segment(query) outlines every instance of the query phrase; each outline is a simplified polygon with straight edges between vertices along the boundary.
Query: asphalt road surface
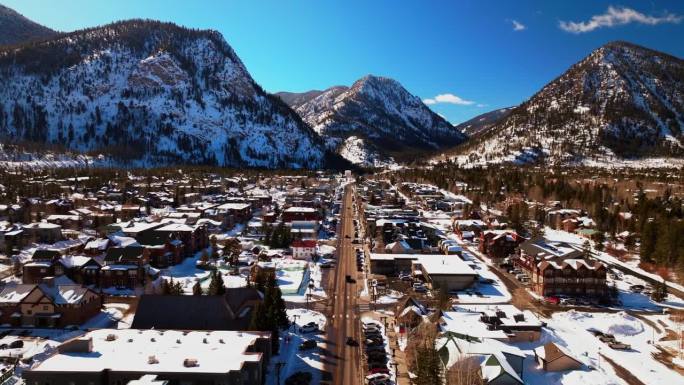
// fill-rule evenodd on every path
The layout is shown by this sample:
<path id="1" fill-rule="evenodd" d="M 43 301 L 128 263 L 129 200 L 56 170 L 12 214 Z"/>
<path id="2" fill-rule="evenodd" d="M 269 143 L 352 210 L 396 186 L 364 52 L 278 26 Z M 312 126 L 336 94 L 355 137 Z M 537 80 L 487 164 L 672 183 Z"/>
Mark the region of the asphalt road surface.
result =
<path id="1" fill-rule="evenodd" d="M 353 185 L 348 185 L 345 190 L 338 229 L 337 265 L 335 273 L 333 290 L 330 294 L 333 298 L 332 312 L 329 316 L 328 339 L 328 349 L 331 355 L 327 369 L 332 375 L 332 383 L 336 385 L 357 385 L 363 383 L 360 372 L 360 348 L 356 346 L 350 346 L 346 344 L 347 338 L 352 337 L 355 341 L 359 342 L 359 323 L 357 303 L 359 284 L 346 281 L 347 274 L 353 279 L 357 278 L 356 259 L 353 242 L 354 236 L 354 227 L 353 223 L 354 215 L 352 196 L 355 194 Z"/>

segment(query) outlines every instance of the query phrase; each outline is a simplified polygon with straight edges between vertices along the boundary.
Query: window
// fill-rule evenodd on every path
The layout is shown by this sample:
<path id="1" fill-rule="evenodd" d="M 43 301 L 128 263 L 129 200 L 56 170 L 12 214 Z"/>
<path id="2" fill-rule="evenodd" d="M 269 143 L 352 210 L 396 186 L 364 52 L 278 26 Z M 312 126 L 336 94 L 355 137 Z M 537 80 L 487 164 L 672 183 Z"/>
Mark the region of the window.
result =
<path id="1" fill-rule="evenodd" d="M 44 311 L 48 311 L 49 307 L 48 305 L 44 305 L 43 308 Z"/>

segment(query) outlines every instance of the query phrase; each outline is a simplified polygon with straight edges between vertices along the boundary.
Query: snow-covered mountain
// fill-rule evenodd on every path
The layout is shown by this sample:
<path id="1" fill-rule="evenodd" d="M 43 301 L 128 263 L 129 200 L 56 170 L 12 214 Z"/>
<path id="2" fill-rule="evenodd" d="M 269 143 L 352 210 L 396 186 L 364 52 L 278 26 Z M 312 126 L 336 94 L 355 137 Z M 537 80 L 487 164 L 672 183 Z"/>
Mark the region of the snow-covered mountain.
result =
<path id="1" fill-rule="evenodd" d="M 682 59 L 625 42 L 613 42 L 597 49 L 500 120 L 484 134 L 462 147 L 459 162 L 472 164 L 504 161 L 525 162 L 543 160 L 550 163 L 587 164 L 625 159 L 660 157 L 681 157 L 684 153 L 684 63 Z"/>
<path id="2" fill-rule="evenodd" d="M 354 163 L 372 164 L 379 160 L 394 157 L 414 156 L 418 153 L 456 145 L 464 141 L 467 137 L 457 130 L 448 122 L 424 105 L 421 99 L 411 94 L 397 81 L 387 78 L 368 75 L 357 81 L 350 87 L 338 86 L 322 91 L 314 91 L 303 94 L 279 93 L 284 101 L 288 102 L 311 127 L 325 139 L 329 147 L 334 149 Z"/>
<path id="3" fill-rule="evenodd" d="M 508 107 L 495 110 L 479 115 L 469 120 L 455 126 L 457 130 L 458 130 L 470 137 L 483 133 L 507 116 L 512 111 L 514 107 Z"/>
<path id="4" fill-rule="evenodd" d="M 49 38 L 55 36 L 57 32 L 32 21 L 15 11 L 0 4 L 0 45 L 11 45 Z"/>
<path id="5" fill-rule="evenodd" d="M 239 58 L 218 32 L 186 29 L 173 24 L 142 20 L 132 20 L 60 35 L 51 40 L 0 51 L 0 134 L 4 141 L 59 144 L 68 149 L 83 152 L 104 152 L 119 161 L 137 165 L 188 163 L 265 167 L 321 167 L 338 157 L 330 155 L 321 139 L 300 117 L 279 98 L 265 92 L 254 81 Z"/>
<path id="6" fill-rule="evenodd" d="M 501 108 L 497 110 L 486 112 L 464 122 L 456 125 L 455 128 L 470 137 L 483 133 L 507 116 L 512 111 L 514 107 L 509 107 L 507 108 Z"/>

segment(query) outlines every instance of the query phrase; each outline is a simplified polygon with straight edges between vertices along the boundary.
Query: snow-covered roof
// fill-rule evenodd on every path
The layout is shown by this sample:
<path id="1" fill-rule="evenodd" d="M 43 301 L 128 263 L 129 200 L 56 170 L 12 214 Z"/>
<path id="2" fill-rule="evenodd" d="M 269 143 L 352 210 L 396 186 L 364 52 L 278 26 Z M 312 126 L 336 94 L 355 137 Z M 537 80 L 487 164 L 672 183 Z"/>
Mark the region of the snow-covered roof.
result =
<path id="1" fill-rule="evenodd" d="M 430 275 L 471 275 L 476 276 L 477 274 L 470 265 L 457 256 L 451 255 L 452 256 L 438 255 L 418 255 L 418 261 L 426 273 Z"/>
<path id="2" fill-rule="evenodd" d="M 109 368 L 112 372 L 167 373 L 218 373 L 223 374 L 233 371 L 239 371 L 245 362 L 258 362 L 262 354 L 246 351 L 259 338 L 267 336 L 271 333 L 228 331 L 192 332 L 125 329 L 100 329 L 89 332 L 83 338 L 92 338 L 92 352 L 79 352 L 57 353 L 30 370 L 37 372 L 99 372 Z M 186 359 L 198 360 L 196 366 L 183 365 Z"/>
<path id="3" fill-rule="evenodd" d="M 313 213 L 317 211 L 313 208 L 309 207 L 298 207 L 294 206 L 288 208 L 284 210 L 284 212 L 291 213 Z"/>

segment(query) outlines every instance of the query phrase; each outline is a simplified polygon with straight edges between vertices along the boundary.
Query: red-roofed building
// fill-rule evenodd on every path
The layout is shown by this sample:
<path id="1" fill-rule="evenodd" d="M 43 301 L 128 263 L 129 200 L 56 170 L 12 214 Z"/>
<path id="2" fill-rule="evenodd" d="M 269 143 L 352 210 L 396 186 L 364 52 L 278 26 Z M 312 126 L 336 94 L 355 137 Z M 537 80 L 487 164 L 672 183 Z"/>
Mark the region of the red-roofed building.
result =
<path id="1" fill-rule="evenodd" d="M 293 258 L 298 259 L 309 260 L 315 255 L 317 243 L 313 240 L 296 240 L 292 242 L 291 247 Z"/>

